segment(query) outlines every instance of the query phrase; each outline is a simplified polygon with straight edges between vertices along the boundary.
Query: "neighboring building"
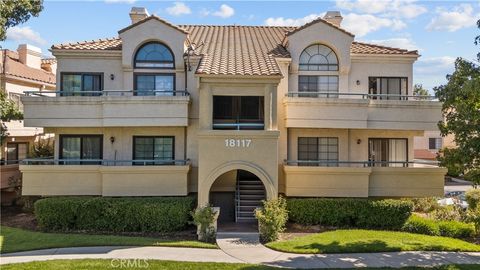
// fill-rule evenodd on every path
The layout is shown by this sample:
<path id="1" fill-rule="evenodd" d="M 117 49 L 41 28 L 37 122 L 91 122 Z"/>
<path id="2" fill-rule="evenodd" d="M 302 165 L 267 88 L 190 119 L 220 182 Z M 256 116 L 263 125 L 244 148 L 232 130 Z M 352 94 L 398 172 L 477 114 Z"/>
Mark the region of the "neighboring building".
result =
<path id="1" fill-rule="evenodd" d="M 42 53 L 40 49 L 31 45 L 25 44 L 20 44 L 16 52 L 6 49 L 0 50 L 0 91 L 5 92 L 8 98 L 14 101 L 23 112 L 23 105 L 20 101 L 21 96 L 27 91 L 37 90 L 42 91 L 55 90 L 55 82 L 56 62 L 54 58 L 48 59 L 41 59 Z M 43 133 L 43 128 L 39 127 L 25 127 L 22 121 L 11 121 L 5 123 L 9 135 L 6 141 L 1 147 L 0 154 L 2 202 L 9 201 L 11 196 L 15 195 L 13 191 L 21 176 L 18 166 L 19 161 L 26 158 L 30 148 L 35 140 Z"/>
<path id="2" fill-rule="evenodd" d="M 57 60 L 58 96 L 22 96 L 25 109 L 25 124 L 34 127 L 44 127 L 45 131 L 55 133 L 55 159 L 48 163 L 22 165 L 24 195 L 177 196 L 197 193 L 199 206 L 211 203 L 221 207 L 220 220 L 253 220 L 252 211 L 263 198 L 273 198 L 281 194 L 294 197 L 407 197 L 442 195 L 445 169 L 434 167 L 418 167 L 413 165 L 413 137 L 423 135 L 424 130 L 434 129 L 441 118 L 440 102 L 412 99 L 412 66 L 419 56 L 417 52 L 353 41 L 355 36 L 339 27 L 342 19 L 338 12 L 329 12 L 324 20 L 320 18 L 300 27 L 173 25 L 156 16 L 150 16 L 143 8 L 133 8 L 131 14 L 132 24 L 120 30 L 118 38 L 54 45 L 51 49 Z"/>
<path id="3" fill-rule="evenodd" d="M 455 148 L 454 137 L 453 135 L 449 135 L 445 137 L 441 136 L 439 130 L 435 131 L 425 131 L 423 136 L 414 137 L 414 158 L 422 160 L 436 160 L 438 154 L 440 149 L 447 148 Z"/>

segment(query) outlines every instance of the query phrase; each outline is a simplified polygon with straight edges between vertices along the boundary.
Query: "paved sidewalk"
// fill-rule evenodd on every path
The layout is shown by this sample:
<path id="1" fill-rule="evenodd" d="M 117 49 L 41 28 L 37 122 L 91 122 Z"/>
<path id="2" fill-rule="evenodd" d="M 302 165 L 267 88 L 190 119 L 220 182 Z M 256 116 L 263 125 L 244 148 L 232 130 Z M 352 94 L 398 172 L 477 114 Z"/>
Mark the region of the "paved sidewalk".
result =
<path id="1" fill-rule="evenodd" d="M 373 253 L 335 254 L 294 254 L 275 251 L 267 248 L 259 243 L 258 233 L 219 233 L 217 236 L 217 243 L 223 251 L 233 257 L 245 262 L 257 264 L 265 264 L 278 267 L 301 268 L 343 268 L 366 267 L 394 267 L 417 266 L 432 266 L 450 264 L 480 264 L 480 253 L 433 252 L 395 252 Z"/>
<path id="2" fill-rule="evenodd" d="M 0 256 L 0 264 L 19 263 L 23 262 L 40 261 L 63 259 L 140 259 L 163 260 L 179 261 L 198 262 L 213 262 L 236 263 L 241 263 L 243 262 L 230 256 L 218 249 L 183 248 L 165 247 L 133 247 L 106 246 L 102 247 L 83 247 L 61 248 L 40 250 L 3 254 Z"/>
<path id="3" fill-rule="evenodd" d="M 0 258 L 0 264 L 16 263 L 62 259 L 138 259 L 204 262 L 241 263 L 264 264 L 280 267 L 299 268 L 342 268 L 365 267 L 393 267 L 416 266 L 431 266 L 449 264 L 480 264 L 480 253 L 432 252 L 395 252 L 373 253 L 337 254 L 314 254 L 308 255 L 284 253 L 269 249 L 260 244 L 258 238 L 258 233 L 218 233 L 217 243 L 221 249 L 176 248 L 172 247 L 120 247 L 116 246 L 106 247 L 83 247 L 61 248 L 2 254 Z"/>

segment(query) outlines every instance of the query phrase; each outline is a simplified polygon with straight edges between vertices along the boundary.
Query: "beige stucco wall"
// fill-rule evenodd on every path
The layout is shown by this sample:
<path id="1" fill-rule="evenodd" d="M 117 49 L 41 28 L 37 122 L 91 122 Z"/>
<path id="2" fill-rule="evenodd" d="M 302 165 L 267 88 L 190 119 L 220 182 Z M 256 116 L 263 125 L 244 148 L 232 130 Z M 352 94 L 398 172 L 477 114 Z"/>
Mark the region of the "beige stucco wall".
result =
<path id="1" fill-rule="evenodd" d="M 369 196 L 390 197 L 413 197 L 436 196 L 443 196 L 444 192 L 444 177 L 447 171 L 445 168 L 396 168 L 374 167 L 370 176 L 369 189 Z"/>
<path id="2" fill-rule="evenodd" d="M 443 196 L 444 176 L 447 170 L 443 168 L 404 168 L 378 167 L 366 168 L 332 167 L 328 168 L 320 167 L 307 167 L 283 166 L 286 173 L 286 195 L 296 197 L 408 197 L 416 197 L 439 196 Z"/>
<path id="3" fill-rule="evenodd" d="M 278 184 L 278 168 L 277 151 L 278 131 L 243 131 L 245 132 L 229 131 L 211 130 L 209 131 L 203 131 L 198 134 L 199 147 L 198 198 L 199 205 L 207 204 L 209 200 L 209 194 L 212 184 L 221 176 L 225 173 L 235 170 L 240 169 L 248 171 L 256 175 L 264 184 L 268 198 L 273 198 L 277 196 Z M 226 146 L 225 139 L 244 140 L 251 140 L 249 146 L 241 147 L 232 147 Z"/>
<path id="4" fill-rule="evenodd" d="M 20 168 L 23 174 L 23 178 L 22 195 L 36 195 L 45 196 L 68 195 L 90 195 L 113 196 L 183 196 L 188 194 L 187 187 L 189 165 L 181 166 L 118 166 L 82 165 L 21 165 Z"/>
<path id="5" fill-rule="evenodd" d="M 357 99 L 347 98 L 343 99 L 329 98 L 286 97 L 283 98 L 286 109 L 285 117 L 287 127 L 295 127 L 312 128 L 316 127 L 329 128 L 356 128 L 408 130 L 420 130 L 436 128 L 438 122 L 442 119 L 441 110 L 441 104 L 438 102 L 424 101 L 412 101 Z"/>
<path id="6" fill-rule="evenodd" d="M 69 127 L 105 127 L 128 126 L 188 126 L 188 106 L 190 101 L 188 96 L 113 96 L 91 97 L 36 97 L 29 96 L 22 97 L 22 101 L 25 105 L 25 120 L 27 126 L 44 127 L 54 127 L 58 126 Z"/>
<path id="7" fill-rule="evenodd" d="M 370 168 L 327 167 L 310 167 L 284 166 L 284 170 L 286 175 L 286 184 L 285 195 L 295 197 L 368 197 L 368 191 Z"/>

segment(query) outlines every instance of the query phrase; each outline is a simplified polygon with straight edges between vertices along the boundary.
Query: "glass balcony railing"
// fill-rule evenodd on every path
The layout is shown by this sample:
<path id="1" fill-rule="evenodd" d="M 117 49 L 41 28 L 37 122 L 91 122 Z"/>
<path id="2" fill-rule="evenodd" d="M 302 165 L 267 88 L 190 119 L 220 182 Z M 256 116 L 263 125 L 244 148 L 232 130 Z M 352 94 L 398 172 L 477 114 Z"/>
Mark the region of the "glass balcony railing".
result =
<path id="1" fill-rule="evenodd" d="M 421 160 L 409 161 L 375 161 L 371 160 L 363 161 L 347 161 L 325 160 L 284 160 L 284 165 L 293 166 L 305 166 L 328 167 L 439 167 L 439 161 L 425 161 Z"/>
<path id="2" fill-rule="evenodd" d="M 190 165 L 190 159 L 180 160 L 122 160 L 93 159 L 25 159 L 20 162 L 20 164 L 25 165 L 91 165 L 114 166 L 150 166 L 154 165 L 158 166 L 167 165 L 175 165 L 177 166 Z"/>

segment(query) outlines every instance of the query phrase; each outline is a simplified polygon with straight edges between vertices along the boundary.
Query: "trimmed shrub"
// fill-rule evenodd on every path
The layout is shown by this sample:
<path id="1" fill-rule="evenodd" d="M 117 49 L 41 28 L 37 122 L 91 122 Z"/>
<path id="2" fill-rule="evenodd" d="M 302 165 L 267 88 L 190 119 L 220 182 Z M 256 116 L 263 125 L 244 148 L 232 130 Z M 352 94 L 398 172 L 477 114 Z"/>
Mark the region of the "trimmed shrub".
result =
<path id="1" fill-rule="evenodd" d="M 475 229 L 474 224 L 455 221 L 439 221 L 438 224 L 440 235 L 443 236 L 457 238 L 465 238 L 472 237 L 475 233 Z"/>
<path id="2" fill-rule="evenodd" d="M 360 199 L 338 199 L 316 198 L 291 198 L 287 200 L 287 208 L 289 213 L 290 221 L 305 225 L 322 225 L 344 227 L 391 229 L 400 229 L 411 214 L 413 205 L 410 201 L 388 199 L 382 200 Z"/>
<path id="3" fill-rule="evenodd" d="M 465 198 L 468 204 L 470 209 L 473 209 L 478 208 L 476 207 L 480 205 L 480 189 L 468 189 L 465 194 Z"/>
<path id="4" fill-rule="evenodd" d="M 216 213 L 213 208 L 209 205 L 203 207 L 197 207 L 191 214 L 193 218 L 193 222 L 197 227 L 197 231 L 199 240 L 205 242 L 209 242 L 214 243 L 216 236 L 216 231 L 213 223 L 215 219 Z"/>
<path id="5" fill-rule="evenodd" d="M 275 241 L 279 238 L 279 234 L 285 230 L 285 226 L 288 219 L 288 214 L 285 197 L 280 197 L 277 199 L 263 201 L 263 208 L 255 210 L 255 217 L 257 218 L 259 225 L 260 239 L 263 243 Z"/>
<path id="6" fill-rule="evenodd" d="M 475 232 L 474 224 L 461 222 L 457 221 L 437 221 L 430 219 L 421 217 L 416 215 L 412 215 L 405 224 L 402 228 L 402 230 L 407 232 L 423 234 L 437 236 L 443 236 L 457 238 L 465 238 L 473 236 Z"/>
<path id="7" fill-rule="evenodd" d="M 35 203 L 35 214 L 41 229 L 54 231 L 67 231 L 76 230 L 114 232 L 169 232 L 181 230 L 187 226 L 190 219 L 190 212 L 194 207 L 196 202 L 195 197 L 162 197 L 140 198 L 118 198 L 96 197 L 58 197 L 41 199 Z"/>
<path id="8" fill-rule="evenodd" d="M 402 227 L 402 231 L 413 233 L 423 234 L 436 236 L 440 235 L 440 230 L 438 226 L 434 220 L 423 218 L 417 215 L 412 215 Z"/>

